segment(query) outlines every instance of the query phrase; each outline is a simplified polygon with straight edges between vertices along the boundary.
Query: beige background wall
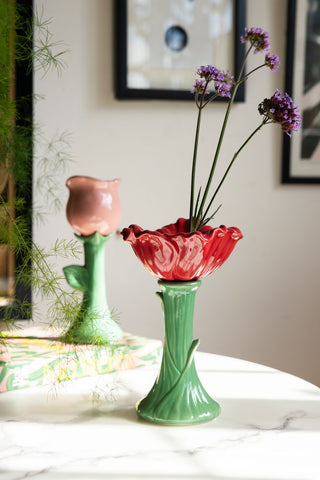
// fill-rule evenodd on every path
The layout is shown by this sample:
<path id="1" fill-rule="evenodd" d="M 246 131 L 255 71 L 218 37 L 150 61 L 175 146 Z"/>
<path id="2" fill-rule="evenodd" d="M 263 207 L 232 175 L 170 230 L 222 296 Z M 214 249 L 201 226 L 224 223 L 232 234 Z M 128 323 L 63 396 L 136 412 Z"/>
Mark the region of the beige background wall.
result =
<path id="1" fill-rule="evenodd" d="M 195 336 L 201 338 L 201 350 L 247 359 L 284 370 L 320 384 L 319 350 L 320 326 L 319 316 L 320 308 L 319 280 L 320 270 L 319 238 L 320 234 L 319 206 L 320 186 L 280 185 L 282 135 L 279 127 L 272 125 L 259 134 L 241 157 L 221 195 L 222 207 L 215 222 L 240 227 L 244 236 L 225 265 L 211 277 L 204 280 L 198 295 L 195 315 Z M 36 0 L 36 5 L 46 18 L 53 17 L 51 29 L 56 39 L 64 42 L 71 51 L 65 57 L 68 66 L 59 79 L 54 71 L 43 78 L 39 73 L 35 73 L 35 92 L 45 97 L 35 105 L 35 119 L 48 139 L 64 131 L 70 132 L 74 163 L 60 179 L 67 201 L 67 193 L 64 184 L 67 177 L 74 174 L 83 174 L 105 179 L 119 177 L 123 179 L 120 191 L 123 213 L 120 228 L 135 222 L 146 228 L 156 228 L 188 214 L 188 189 L 196 111 L 192 102 L 148 101 L 116 101 L 113 94 L 113 59 L 112 0 Z M 164 337 L 161 308 L 154 294 L 157 288 L 156 280 L 147 273 L 121 238 L 112 238 L 107 247 L 108 303 L 120 312 L 120 323 L 126 331 L 158 338 Z M 223 155 L 229 159 L 239 143 L 258 123 L 257 106 L 262 99 L 273 94 L 276 88 L 284 89 L 285 64 L 286 0 L 248 0 L 247 26 L 261 26 L 270 32 L 273 53 L 279 54 L 283 64 L 277 75 L 263 69 L 247 85 L 246 103 L 235 106 Z M 37 241 L 49 246 L 58 236 L 73 239 L 72 230 L 62 212 L 49 218 L 45 225 L 35 224 L 34 233 Z M 224 111 L 224 105 L 217 104 L 206 110 L 201 149 L 202 159 L 211 158 L 215 142 L 215 135 Z M 35 197 L 37 204 L 46 203 L 36 189 Z M 252 56 L 249 63 L 256 65 L 257 58 Z M 37 146 L 36 152 L 41 155 L 41 147 Z"/>

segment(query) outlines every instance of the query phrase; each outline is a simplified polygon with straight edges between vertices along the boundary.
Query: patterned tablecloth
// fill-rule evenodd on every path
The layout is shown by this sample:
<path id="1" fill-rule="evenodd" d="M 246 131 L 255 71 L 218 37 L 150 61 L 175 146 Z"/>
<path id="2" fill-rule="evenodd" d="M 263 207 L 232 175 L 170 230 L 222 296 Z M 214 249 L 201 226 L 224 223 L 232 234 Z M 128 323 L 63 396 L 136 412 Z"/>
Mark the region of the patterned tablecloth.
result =
<path id="1" fill-rule="evenodd" d="M 21 330 L 9 332 L 2 332 L 3 342 L 0 346 L 0 393 L 8 391 L 41 385 L 47 385 L 87 376 L 107 373 L 122 369 L 127 369 L 154 364 L 160 361 L 161 355 L 161 341 L 125 333 L 122 339 L 111 347 L 106 346 L 69 345 L 59 341 L 59 330 L 42 327 L 30 327 Z"/>

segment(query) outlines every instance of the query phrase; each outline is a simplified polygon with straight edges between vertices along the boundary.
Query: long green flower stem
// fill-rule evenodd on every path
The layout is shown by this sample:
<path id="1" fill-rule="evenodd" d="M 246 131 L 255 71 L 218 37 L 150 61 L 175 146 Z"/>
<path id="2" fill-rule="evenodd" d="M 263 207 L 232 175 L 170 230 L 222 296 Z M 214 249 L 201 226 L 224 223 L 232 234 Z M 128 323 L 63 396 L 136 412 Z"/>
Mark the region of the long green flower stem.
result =
<path id="1" fill-rule="evenodd" d="M 193 189 L 191 190 L 192 206 L 192 211 L 191 208 L 191 200 L 190 203 L 190 214 L 189 221 L 190 231 L 194 231 L 200 228 L 202 221 L 203 217 L 201 213 L 203 210 L 209 191 L 212 181 L 224 137 L 225 132 L 231 109 L 239 86 L 242 82 L 241 76 L 242 76 L 246 60 L 253 46 L 251 45 L 247 51 L 245 55 L 242 63 L 240 69 L 239 74 L 230 98 L 225 115 L 219 138 L 216 151 L 203 196 L 197 211 L 193 212 L 193 203 L 194 193 Z M 251 71 L 249 74 L 244 77 L 244 81 L 248 78 L 248 75 L 252 73 Z M 192 180 L 192 186 L 194 189 L 194 177 Z M 196 134 L 197 141 L 198 140 L 199 130 Z M 193 158 L 193 163 L 196 163 L 196 157 Z M 192 171 L 195 171 L 194 167 Z"/>
<path id="2" fill-rule="evenodd" d="M 222 127 L 219 138 L 218 143 L 213 162 L 208 179 L 204 193 L 202 199 L 198 208 L 198 212 L 195 212 L 193 223 L 193 231 L 198 229 L 201 221 L 201 217 L 202 217 L 201 213 L 203 210 L 209 191 L 212 181 L 216 166 L 222 144 L 229 116 L 234 99 L 239 85 L 237 83 L 233 90 L 230 100 L 229 100 Z"/>
<path id="3" fill-rule="evenodd" d="M 199 106 L 198 109 L 198 113 L 196 129 L 195 140 L 194 144 L 193 161 L 192 165 L 191 186 L 190 206 L 189 215 L 189 227 L 192 232 L 193 230 L 193 218 L 194 198 L 195 182 L 196 164 L 198 148 L 199 135 L 200 129 L 201 118 L 202 108 L 204 107 Z"/>
<path id="4" fill-rule="evenodd" d="M 200 103 L 196 102 L 198 107 L 198 113 L 196 129 L 194 145 L 193 158 L 192 166 L 191 183 L 190 207 L 189 214 L 189 228 L 192 232 L 193 228 L 193 216 L 194 198 L 195 182 L 196 166 L 198 150 L 199 137 L 200 129 L 201 117 L 202 109 L 207 105 L 208 101 L 203 104 L 204 99 L 207 86 L 209 82 L 207 82 L 203 91 L 200 99 Z M 218 95 L 213 95 L 212 99 L 216 97 Z M 198 205 L 199 196 L 197 202 Z"/>
<path id="5" fill-rule="evenodd" d="M 206 222 L 205 218 L 213 202 L 229 172 L 236 159 L 240 153 L 247 144 L 252 138 L 262 127 L 264 125 L 272 122 L 268 122 L 264 119 L 260 125 L 249 135 L 245 141 L 237 151 L 234 155 L 225 172 L 220 182 L 211 199 L 203 216 L 204 221 L 201 221 L 199 228 L 200 228 L 211 219 L 209 217 Z"/>

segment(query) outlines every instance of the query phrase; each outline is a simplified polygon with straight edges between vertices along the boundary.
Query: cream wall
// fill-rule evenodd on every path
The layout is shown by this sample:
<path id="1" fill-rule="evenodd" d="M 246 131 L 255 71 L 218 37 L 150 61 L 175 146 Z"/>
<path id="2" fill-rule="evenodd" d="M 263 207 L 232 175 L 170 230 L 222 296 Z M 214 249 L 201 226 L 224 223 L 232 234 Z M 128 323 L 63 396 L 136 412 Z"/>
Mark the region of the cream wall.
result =
<path id="1" fill-rule="evenodd" d="M 195 316 L 195 336 L 201 338 L 201 350 L 242 358 L 275 367 L 320 384 L 320 373 L 318 347 L 320 335 L 320 299 L 319 284 L 320 264 L 319 245 L 320 225 L 319 214 L 320 186 L 280 185 L 281 148 L 282 140 L 280 129 L 272 124 L 254 139 L 242 155 L 222 193 L 220 200 L 223 204 L 215 222 L 239 226 L 244 236 L 225 265 L 212 276 L 204 280 L 198 293 Z M 156 228 L 188 214 L 188 189 L 196 111 L 192 102 L 153 101 L 116 101 L 113 95 L 113 63 L 112 0 L 36 0 L 36 5 L 46 18 L 53 17 L 51 29 L 56 39 L 63 41 L 71 51 L 65 56 L 68 67 L 59 79 L 54 71 L 42 79 L 40 73 L 35 73 L 35 92 L 45 97 L 35 105 L 35 119 L 49 139 L 58 132 L 67 131 L 73 135 L 71 145 L 74 161 L 68 172 L 61 176 L 62 187 L 69 175 L 82 174 L 107 179 L 118 177 L 123 179 L 120 191 L 123 212 L 120 228 L 135 222 L 146 228 Z M 157 289 L 156 280 L 142 267 L 127 244 L 120 238 L 113 238 L 107 245 L 107 275 L 109 304 L 120 312 L 120 323 L 126 331 L 158 338 L 163 338 L 162 311 L 154 293 Z M 284 89 L 286 0 L 248 0 L 247 26 L 261 26 L 270 32 L 273 53 L 278 53 L 283 65 L 277 75 L 263 69 L 247 85 L 246 103 L 235 106 L 223 155 L 229 159 L 239 143 L 258 123 L 257 105 L 264 98 L 273 94 L 276 88 Z M 35 239 L 48 246 L 58 237 L 73 238 L 72 231 L 62 212 L 49 218 L 45 226 L 36 224 L 34 230 Z M 206 109 L 201 150 L 203 160 L 211 157 L 215 143 L 215 135 L 224 111 L 224 105 L 218 104 Z M 36 203 L 43 203 L 43 199 L 35 192 Z M 255 66 L 256 56 L 249 60 Z"/>

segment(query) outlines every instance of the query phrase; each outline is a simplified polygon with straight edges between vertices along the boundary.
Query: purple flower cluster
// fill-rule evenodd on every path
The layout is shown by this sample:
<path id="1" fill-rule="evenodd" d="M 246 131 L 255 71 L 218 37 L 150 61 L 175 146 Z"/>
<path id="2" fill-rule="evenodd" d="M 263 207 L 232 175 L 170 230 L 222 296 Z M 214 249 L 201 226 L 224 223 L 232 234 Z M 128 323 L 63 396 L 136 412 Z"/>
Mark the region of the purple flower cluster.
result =
<path id="1" fill-rule="evenodd" d="M 192 93 L 196 93 L 201 94 L 204 92 L 205 89 L 205 94 L 209 94 L 210 92 L 209 88 L 206 87 L 208 87 L 208 83 L 206 80 L 200 79 L 196 79 L 195 83 L 191 91 Z"/>
<path id="2" fill-rule="evenodd" d="M 211 216 L 210 210 L 219 191 L 237 157 L 251 139 L 267 124 L 278 123 L 281 127 L 283 132 L 290 136 L 292 131 L 297 131 L 301 124 L 301 117 L 299 113 L 299 109 L 288 94 L 277 90 L 271 98 L 265 98 L 258 106 L 259 112 L 263 117 L 259 124 L 250 134 L 234 154 L 223 175 L 221 180 L 210 199 L 208 197 L 217 163 L 219 159 L 220 150 L 224 139 L 230 112 L 236 97 L 238 89 L 253 73 L 262 68 L 267 67 L 273 72 L 277 71 L 280 65 L 279 57 L 270 53 L 270 45 L 269 34 L 260 28 L 245 28 L 244 35 L 240 38 L 242 43 L 249 41 L 250 45 L 247 49 L 235 81 L 229 71 L 224 72 L 210 65 L 202 66 L 197 70 L 197 78 L 192 91 L 195 95 L 195 102 L 198 109 L 198 115 L 194 145 L 191 180 L 191 187 L 189 217 L 188 225 L 191 232 L 199 230 L 211 220 L 220 207 L 219 206 Z M 200 128 L 200 121 L 202 109 L 218 96 L 229 98 L 221 129 L 206 185 L 204 190 L 200 187 L 196 198 L 196 169 Z M 245 64 L 250 53 L 255 53 L 264 51 L 264 61 L 247 73 L 245 73 Z"/>
<path id="3" fill-rule="evenodd" d="M 200 66 L 197 71 L 196 73 L 197 73 L 199 77 L 204 79 L 208 82 L 213 80 L 214 81 L 223 81 L 224 76 L 222 71 L 215 67 L 210 65 L 206 65 L 208 66 Z"/>
<path id="4" fill-rule="evenodd" d="M 192 90 L 193 93 L 203 94 L 204 90 L 206 94 L 210 92 L 208 86 L 210 82 L 214 82 L 214 89 L 217 95 L 230 98 L 231 94 L 231 89 L 234 83 L 234 78 L 229 71 L 225 72 L 222 71 L 217 68 L 210 65 L 205 66 L 201 66 L 196 72 L 200 78 L 196 80 Z"/>
<path id="5" fill-rule="evenodd" d="M 301 124 L 301 117 L 299 113 L 299 109 L 294 103 L 291 97 L 287 93 L 283 93 L 277 89 L 274 95 L 269 99 L 264 99 L 264 101 L 260 103 L 258 109 L 260 114 L 264 116 L 266 120 L 270 120 L 274 123 L 277 123 L 281 125 L 283 131 L 291 137 L 290 131 L 297 131 Z"/>
<path id="6" fill-rule="evenodd" d="M 234 78 L 229 71 L 225 71 L 227 72 L 222 72 L 223 76 L 223 80 L 221 81 L 216 81 L 214 85 L 215 85 L 215 89 L 218 94 L 223 97 L 227 97 L 230 98 L 231 96 L 231 89 L 234 84 Z"/>
<path id="7" fill-rule="evenodd" d="M 279 55 L 272 55 L 268 52 L 265 56 L 265 64 L 270 68 L 272 72 L 276 72 L 278 69 L 280 65 L 280 60 L 278 56 Z"/>
<path id="8" fill-rule="evenodd" d="M 245 35 L 241 36 L 240 39 L 242 43 L 249 41 L 251 45 L 255 48 L 253 53 L 257 53 L 261 51 L 266 51 L 265 60 L 265 65 L 269 67 L 272 72 L 276 72 L 280 65 L 280 61 L 278 55 L 273 55 L 269 52 L 270 44 L 270 38 L 268 32 L 264 31 L 260 28 L 252 28 L 248 29 L 246 26 L 245 31 Z"/>
<path id="9" fill-rule="evenodd" d="M 244 43 L 248 40 L 254 48 L 255 47 L 254 53 L 256 53 L 260 51 L 265 51 L 269 49 L 270 48 L 269 37 L 270 39 L 268 32 L 263 31 L 261 28 L 252 28 L 248 29 L 246 26 L 245 30 L 245 34 L 244 35 L 240 37 L 241 42 Z"/>

